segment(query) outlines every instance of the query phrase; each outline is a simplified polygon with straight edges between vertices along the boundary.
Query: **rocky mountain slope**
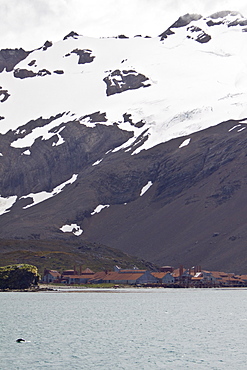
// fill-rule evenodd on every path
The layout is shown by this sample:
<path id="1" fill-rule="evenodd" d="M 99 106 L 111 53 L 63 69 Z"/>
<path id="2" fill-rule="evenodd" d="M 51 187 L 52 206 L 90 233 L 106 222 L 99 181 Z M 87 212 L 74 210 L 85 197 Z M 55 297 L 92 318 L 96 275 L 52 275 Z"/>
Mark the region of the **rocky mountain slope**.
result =
<path id="1" fill-rule="evenodd" d="M 0 154 L 0 239 L 80 241 L 101 243 L 161 265 L 201 265 L 205 268 L 247 273 L 246 236 L 246 182 L 245 165 L 246 161 L 247 87 L 247 20 L 237 12 L 221 12 L 206 18 L 196 14 L 188 14 L 178 19 L 172 26 L 155 38 L 143 37 L 128 38 L 122 35 L 115 38 L 92 39 L 72 32 L 60 42 L 54 44 L 48 40 L 41 48 L 32 51 L 16 50 L 0 50 L 0 56 Z"/>

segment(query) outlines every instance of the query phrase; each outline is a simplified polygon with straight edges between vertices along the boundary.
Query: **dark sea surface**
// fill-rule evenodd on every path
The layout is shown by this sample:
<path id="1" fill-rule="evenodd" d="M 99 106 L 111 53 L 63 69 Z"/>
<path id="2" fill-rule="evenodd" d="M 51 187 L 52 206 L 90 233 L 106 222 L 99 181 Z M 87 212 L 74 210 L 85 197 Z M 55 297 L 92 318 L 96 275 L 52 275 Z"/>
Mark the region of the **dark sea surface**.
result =
<path id="1" fill-rule="evenodd" d="M 41 292 L 32 293 L 22 292 L 0 292 L 0 370 L 22 369 L 71 369 L 102 369 L 106 370 L 125 369 L 232 369 L 247 369 L 247 289 L 115 289 L 117 290 Z M 24 338 L 26 343 L 16 343 L 17 338 Z"/>

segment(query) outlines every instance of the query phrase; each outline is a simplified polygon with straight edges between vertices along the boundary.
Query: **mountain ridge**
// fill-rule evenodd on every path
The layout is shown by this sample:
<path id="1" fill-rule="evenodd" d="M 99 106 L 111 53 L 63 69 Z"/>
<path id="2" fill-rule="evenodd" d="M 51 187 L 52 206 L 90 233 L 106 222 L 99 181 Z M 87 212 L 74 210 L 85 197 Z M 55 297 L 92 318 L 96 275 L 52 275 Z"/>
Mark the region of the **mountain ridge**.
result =
<path id="1" fill-rule="evenodd" d="M 206 268 L 246 273 L 245 230 L 245 140 L 247 119 L 245 53 L 240 47 L 246 43 L 246 19 L 236 12 L 225 11 L 205 18 L 199 15 L 185 15 L 156 38 L 116 38 L 92 39 L 71 32 L 61 42 L 53 43 L 48 41 L 40 48 L 29 52 L 7 49 L 0 51 L 1 86 L 0 154 L 0 239 L 29 239 L 35 237 L 41 240 L 80 240 L 105 244 L 160 265 L 201 265 Z"/>

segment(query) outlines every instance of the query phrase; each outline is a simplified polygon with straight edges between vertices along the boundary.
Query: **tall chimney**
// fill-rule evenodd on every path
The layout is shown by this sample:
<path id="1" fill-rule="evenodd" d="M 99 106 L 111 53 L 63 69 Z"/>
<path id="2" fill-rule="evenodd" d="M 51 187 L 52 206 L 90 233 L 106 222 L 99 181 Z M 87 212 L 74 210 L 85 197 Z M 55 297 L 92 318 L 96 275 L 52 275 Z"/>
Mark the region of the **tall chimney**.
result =
<path id="1" fill-rule="evenodd" d="M 183 273 L 183 265 L 180 265 L 179 270 L 179 277 L 182 277 Z"/>

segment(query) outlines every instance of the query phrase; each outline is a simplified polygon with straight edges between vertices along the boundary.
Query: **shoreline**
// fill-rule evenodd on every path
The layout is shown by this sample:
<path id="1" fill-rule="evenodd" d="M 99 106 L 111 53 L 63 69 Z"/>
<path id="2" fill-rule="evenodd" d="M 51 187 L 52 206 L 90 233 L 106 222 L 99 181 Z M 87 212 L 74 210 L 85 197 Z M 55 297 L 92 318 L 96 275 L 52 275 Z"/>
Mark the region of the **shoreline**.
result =
<path id="1" fill-rule="evenodd" d="M 83 286 L 75 286 L 69 285 L 71 286 L 43 284 L 36 287 L 32 287 L 28 289 L 24 289 L 22 290 L 18 289 L 14 289 L 0 290 L 0 292 L 25 292 L 30 293 L 51 292 L 55 292 L 59 293 L 66 292 L 86 292 L 84 293 L 91 292 L 122 292 L 133 291 L 137 292 L 138 290 L 145 291 L 159 290 L 170 289 L 184 289 L 188 290 L 195 289 L 206 289 L 229 290 L 247 290 L 247 287 L 220 286 L 214 287 L 188 287 L 176 286 L 178 287 L 170 286 L 130 286 L 132 285 L 126 286 L 101 287 L 87 286 L 89 287 Z"/>

